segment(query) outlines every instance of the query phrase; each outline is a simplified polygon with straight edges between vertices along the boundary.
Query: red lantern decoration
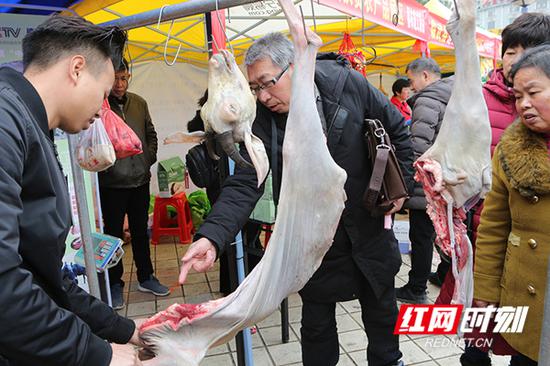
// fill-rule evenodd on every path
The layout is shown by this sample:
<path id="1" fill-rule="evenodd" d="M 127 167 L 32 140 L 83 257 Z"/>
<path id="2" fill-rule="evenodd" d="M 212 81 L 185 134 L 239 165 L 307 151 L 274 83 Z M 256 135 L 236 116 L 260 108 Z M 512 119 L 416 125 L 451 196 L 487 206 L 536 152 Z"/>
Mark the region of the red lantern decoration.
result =
<path id="1" fill-rule="evenodd" d="M 356 48 L 349 33 L 348 32 L 344 32 L 343 40 L 339 48 L 338 54 L 343 56 L 350 61 L 352 67 L 363 74 L 363 76 L 366 76 L 366 59 L 364 54 L 361 50 Z"/>

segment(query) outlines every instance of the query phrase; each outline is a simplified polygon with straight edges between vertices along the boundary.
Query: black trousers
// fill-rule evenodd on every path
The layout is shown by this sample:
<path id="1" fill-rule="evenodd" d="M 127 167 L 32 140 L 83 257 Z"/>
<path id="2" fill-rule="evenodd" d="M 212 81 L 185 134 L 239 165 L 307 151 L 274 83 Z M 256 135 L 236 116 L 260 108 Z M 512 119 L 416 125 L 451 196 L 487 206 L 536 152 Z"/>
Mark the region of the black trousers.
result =
<path id="1" fill-rule="evenodd" d="M 539 363 L 522 354 L 518 354 L 518 355 L 511 356 L 511 359 L 510 366 L 537 366 L 538 364 Z"/>
<path id="2" fill-rule="evenodd" d="M 434 247 L 435 231 L 432 223 L 428 215 L 425 210 L 417 210 L 411 209 L 409 212 L 409 221 L 410 223 L 409 236 L 411 243 L 411 269 L 409 272 L 409 279 L 408 284 L 415 292 L 424 292 L 427 288 L 426 284 L 430 273 Z"/>
<path id="3" fill-rule="evenodd" d="M 367 358 L 369 366 L 387 366 L 396 364 L 403 355 L 399 350 L 399 337 L 393 333 L 398 313 L 394 287 L 388 288 L 378 300 L 368 284 L 363 297 L 359 299 L 361 305 L 362 319 L 368 339 Z M 304 366 L 333 366 L 337 364 L 339 359 L 339 346 L 335 313 L 336 303 L 318 303 L 308 301 L 302 297 L 303 304 L 302 309 L 301 329 L 302 347 L 302 361 Z"/>
<path id="4" fill-rule="evenodd" d="M 131 238 L 131 242 L 134 261 L 137 269 L 137 275 L 139 283 L 147 280 L 153 272 L 153 268 L 150 256 L 149 238 L 147 232 L 148 211 L 150 198 L 149 187 L 149 183 L 135 188 L 110 188 L 100 187 L 101 204 L 104 223 L 104 232 L 115 237 L 122 238 L 123 232 L 124 217 L 127 213 Z M 122 259 L 117 265 L 109 270 L 110 285 L 117 283 L 124 284 L 121 278 L 124 272 Z"/>

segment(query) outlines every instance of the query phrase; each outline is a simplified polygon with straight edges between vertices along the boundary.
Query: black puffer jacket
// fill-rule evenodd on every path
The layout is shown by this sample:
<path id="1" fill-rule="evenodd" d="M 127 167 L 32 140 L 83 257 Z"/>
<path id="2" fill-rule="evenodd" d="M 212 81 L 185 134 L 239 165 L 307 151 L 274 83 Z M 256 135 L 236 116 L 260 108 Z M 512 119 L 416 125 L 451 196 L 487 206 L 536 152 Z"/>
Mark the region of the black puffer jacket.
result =
<path id="1" fill-rule="evenodd" d="M 392 231 L 383 229 L 383 217 L 374 217 L 363 207 L 362 196 L 371 175 L 371 169 L 363 136 L 363 122 L 365 117 L 381 119 L 396 148 L 396 153 L 401 161 L 406 180 L 412 185 L 412 148 L 409 134 L 401 115 L 390 103 L 388 99 L 369 83 L 360 73 L 350 70 L 341 63 L 334 60 L 318 60 L 316 66 L 315 81 L 322 98 L 322 106 L 328 129 L 328 144 L 329 150 L 336 163 L 346 170 L 348 178 L 345 187 L 347 197 L 346 206 L 340 221 L 336 239 L 324 258 L 320 267 L 302 291 L 302 295 L 315 301 L 331 302 L 358 297 L 357 291 L 367 279 L 377 294 L 389 286 L 393 286 L 393 279 L 399 268 L 401 260 L 396 240 Z M 237 169 L 235 175 L 227 178 L 219 198 L 196 237 L 206 237 L 216 243 L 221 250 L 224 245 L 233 241 L 237 232 L 246 222 L 263 189 L 256 189 L 257 181 L 254 169 Z M 278 156 L 277 179 L 280 183 L 282 168 L 282 147 L 287 115 L 272 113 L 258 102 L 257 116 L 253 126 L 253 133 L 262 140 L 271 162 L 272 117 L 276 120 L 277 136 L 276 152 Z M 339 105 L 335 102 L 334 90 L 341 72 L 349 73 Z M 244 158 L 250 160 L 243 144 L 240 148 Z M 315 162 L 315 155 L 310 159 Z"/>
<path id="2" fill-rule="evenodd" d="M 18 72 L 3 68 L 0 72 L 0 293 L 0 365 L 59 366 L 110 365 L 111 348 L 104 339 L 115 342 L 126 343 L 130 338 L 135 328 L 133 322 L 120 316 L 107 305 L 88 294 L 62 275 L 61 269 L 66 237 L 71 224 L 70 201 L 64 176 L 57 158 L 44 106 L 38 94 L 31 84 Z"/>
<path id="3" fill-rule="evenodd" d="M 412 109 L 411 132 L 415 160 L 419 157 L 433 145 L 440 129 L 448 101 L 451 95 L 454 77 L 444 78 L 431 84 L 407 100 Z M 405 205 L 406 208 L 424 210 L 426 209 L 426 199 L 421 183 L 415 182 L 413 191 Z"/>

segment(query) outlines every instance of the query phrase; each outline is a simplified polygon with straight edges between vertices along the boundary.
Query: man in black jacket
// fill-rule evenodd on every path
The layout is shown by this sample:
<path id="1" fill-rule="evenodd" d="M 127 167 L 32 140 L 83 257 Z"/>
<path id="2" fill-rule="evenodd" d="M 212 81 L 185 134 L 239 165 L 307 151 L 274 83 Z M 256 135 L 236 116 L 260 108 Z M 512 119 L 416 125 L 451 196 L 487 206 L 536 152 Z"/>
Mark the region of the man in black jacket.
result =
<path id="1" fill-rule="evenodd" d="M 411 62 L 407 67 L 406 71 L 412 88 L 416 94 L 407 100 L 412 110 L 411 129 L 411 137 L 415 160 L 430 148 L 434 143 L 440 129 L 448 102 L 451 95 L 454 77 L 441 79 L 441 71 L 436 61 L 430 58 L 421 57 Z M 409 209 L 409 219 L 410 225 L 409 236 L 411 243 L 411 267 L 407 284 L 396 290 L 397 299 L 403 302 L 412 303 L 427 303 L 426 289 L 432 263 L 435 235 L 435 230 L 431 220 L 426 211 L 427 204 L 424 191 L 421 183 L 415 182 L 411 196 L 405 204 L 405 208 Z M 442 260 L 442 265 L 438 268 L 438 272 L 447 270 L 446 262 Z M 443 280 L 446 273 L 439 274 Z"/>
<path id="2" fill-rule="evenodd" d="M 326 131 L 329 150 L 336 163 L 346 170 L 348 178 L 345 187 L 347 201 L 332 245 L 315 274 L 300 292 L 302 299 L 302 359 L 305 366 L 329 366 L 338 364 L 339 348 L 335 316 L 336 302 L 359 299 L 362 310 L 362 318 L 368 337 L 367 358 L 370 366 L 399 365 L 402 354 L 399 350 L 398 337 L 393 334 L 397 313 L 397 308 L 394 290 L 394 277 L 402 263 L 393 230 L 384 230 L 383 216 L 374 216 L 362 205 L 362 197 L 371 176 L 371 168 L 363 135 L 365 118 L 379 119 L 392 139 L 406 179 L 412 186 L 412 151 L 410 137 L 402 117 L 385 96 L 378 91 L 359 73 L 350 69 L 344 60 L 321 56 L 316 65 L 315 83 L 319 93 L 317 106 Z M 250 86 L 258 99 L 256 120 L 253 125 L 253 133 L 263 141 L 271 162 L 274 181 L 274 195 L 277 203 L 283 167 L 282 148 L 290 100 L 294 53 L 292 43 L 280 33 L 271 33 L 256 41 L 247 52 L 246 63 Z M 257 189 L 257 178 L 253 169 L 237 168 L 235 174 L 226 180 L 216 204 L 195 237 L 195 241 L 184 257 L 180 281 L 184 281 L 189 268 L 203 272 L 212 265 L 218 251 L 234 240 L 235 235 L 244 224 L 262 193 L 263 187 Z M 244 158 L 251 161 L 243 144 L 240 151 Z M 395 203 L 394 212 L 402 206 L 401 201 Z M 315 164 L 315 155 L 310 161 Z"/>
<path id="3" fill-rule="evenodd" d="M 135 322 L 120 316 L 106 304 L 88 294 L 61 273 L 66 237 L 71 224 L 70 201 L 65 178 L 61 169 L 53 139 L 53 129 L 58 128 L 69 133 L 76 133 L 89 127 L 98 113 L 103 99 L 108 95 L 114 79 L 114 65 L 119 63 L 127 35 L 117 27 L 99 27 L 79 17 L 64 17 L 56 16 L 48 20 L 26 36 L 23 41 L 24 74 L 8 68 L 0 69 L 0 341 L 0 365 L 80 366 L 141 365 L 132 346 L 110 344 L 105 341 L 123 344 L 130 342 L 139 344 Z"/>

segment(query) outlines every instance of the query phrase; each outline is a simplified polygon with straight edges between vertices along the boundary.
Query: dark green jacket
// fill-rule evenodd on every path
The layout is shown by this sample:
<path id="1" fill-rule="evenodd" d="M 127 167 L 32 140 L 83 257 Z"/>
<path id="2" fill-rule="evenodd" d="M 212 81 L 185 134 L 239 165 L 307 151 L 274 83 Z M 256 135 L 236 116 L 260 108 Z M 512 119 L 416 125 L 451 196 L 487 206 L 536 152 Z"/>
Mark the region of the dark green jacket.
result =
<path id="1" fill-rule="evenodd" d="M 112 110 L 124 120 L 128 124 L 141 140 L 143 153 L 122 159 L 117 159 L 115 165 L 99 174 L 100 185 L 103 187 L 116 188 L 134 188 L 149 183 L 151 175 L 150 170 L 151 165 L 155 163 L 157 159 L 157 145 L 158 147 L 157 135 L 152 122 L 146 101 L 141 97 L 133 93 L 127 92 L 122 100 L 110 95 L 109 102 Z"/>

